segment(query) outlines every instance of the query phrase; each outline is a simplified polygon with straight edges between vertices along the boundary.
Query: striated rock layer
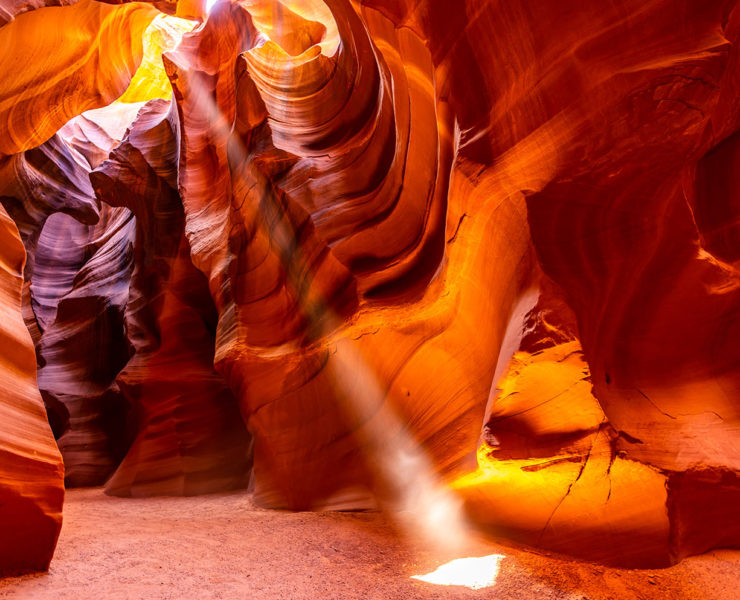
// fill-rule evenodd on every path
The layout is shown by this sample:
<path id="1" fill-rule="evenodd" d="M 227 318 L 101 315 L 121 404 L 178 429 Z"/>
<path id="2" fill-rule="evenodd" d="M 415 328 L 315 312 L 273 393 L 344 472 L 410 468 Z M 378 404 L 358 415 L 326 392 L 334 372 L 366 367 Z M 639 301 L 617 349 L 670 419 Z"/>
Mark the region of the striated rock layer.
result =
<path id="1" fill-rule="evenodd" d="M 214 338 L 217 316 L 203 275 L 193 266 L 184 232 L 184 214 L 176 189 L 177 171 L 176 117 L 173 104 L 156 99 L 140 110 L 125 139 L 91 175 L 98 197 L 109 205 L 127 207 L 137 219 L 134 264 L 126 313 L 126 329 L 134 353 L 115 380 L 137 415 L 138 426 L 135 441 L 105 489 L 113 495 L 147 496 L 156 494 L 189 495 L 242 488 L 248 484 L 251 462 L 251 444 L 234 398 L 213 367 Z"/>
<path id="2" fill-rule="evenodd" d="M 61 525 L 64 490 L 63 481 L 64 471 L 60 454 L 55 444 L 36 383 L 36 367 L 31 339 L 22 319 L 21 308 L 22 273 L 25 255 L 17 228 L 4 210 L 0 206 L 0 238 L 2 242 L 2 259 L 0 263 L 0 309 L 2 316 L 0 331 L 3 351 L 0 363 L 0 423 L 0 532 L 0 576 L 32 570 L 45 570 L 50 563 Z"/>
<path id="3" fill-rule="evenodd" d="M 662 566 L 713 547 L 738 546 L 740 342 L 740 204 L 737 187 L 740 9 L 736 0 L 621 0 L 602 7 L 581 2 L 382 0 L 249 0 L 217 2 L 205 16 L 202 3 L 105 5 L 88 0 L 59 8 L 14 3 L 0 32 L 0 90 L 0 193 L 29 253 L 23 314 L 37 346 L 39 381 L 73 486 L 106 483 L 116 495 L 193 494 L 252 486 L 264 506 L 295 509 L 408 507 L 408 498 L 427 494 L 427 481 L 441 481 L 461 498 L 472 522 L 490 533 L 587 559 L 629 566 Z M 40 54 L 51 39 L 30 39 L 32 29 L 58 17 L 70 23 L 57 34 L 95 41 L 95 60 L 83 60 L 75 43 L 23 70 L 12 57 L 27 45 Z M 156 17 L 158 8 L 198 22 Z"/>
<path id="4" fill-rule="evenodd" d="M 9 157 L 0 170 L 0 200 L 18 224 L 29 257 L 25 265 L 24 315 L 35 342 L 39 364 L 38 381 L 66 467 L 65 477 L 67 485 L 94 485 L 103 483 L 116 465 L 116 451 L 109 447 L 106 420 L 117 420 L 122 405 L 110 384 L 129 356 L 123 327 L 123 311 L 126 306 L 132 259 L 133 224 L 130 212 L 105 206 L 99 209 L 89 179 L 90 163 L 79 150 L 58 134 L 38 148 Z M 109 151 L 114 141 L 98 139 L 103 151 Z"/>

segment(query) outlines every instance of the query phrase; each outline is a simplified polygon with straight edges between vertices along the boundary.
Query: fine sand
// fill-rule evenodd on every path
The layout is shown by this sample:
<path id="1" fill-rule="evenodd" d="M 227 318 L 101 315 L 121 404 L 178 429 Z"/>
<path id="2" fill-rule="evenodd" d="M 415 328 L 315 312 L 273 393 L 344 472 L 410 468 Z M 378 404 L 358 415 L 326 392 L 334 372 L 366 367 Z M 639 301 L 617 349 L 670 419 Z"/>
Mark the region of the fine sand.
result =
<path id="1" fill-rule="evenodd" d="M 512 546 L 474 541 L 462 556 L 429 549 L 421 541 L 405 539 L 396 532 L 389 519 L 380 513 L 295 513 L 262 510 L 254 505 L 249 494 L 239 493 L 186 498 L 124 499 L 106 497 L 100 489 L 69 491 L 65 505 L 65 519 L 57 551 L 49 573 L 0 580 L 0 598 L 64 600 L 255 599 L 317 600 L 390 599 L 517 599 L 598 600 L 602 599 L 733 600 L 740 598 L 740 552 L 724 550 L 688 559 L 670 569 L 645 571 L 612 569 L 529 552 Z M 415 575 L 425 575 L 454 559 L 494 555 L 500 555 L 498 576 L 492 586 L 481 589 L 433 584 L 411 579 Z"/>

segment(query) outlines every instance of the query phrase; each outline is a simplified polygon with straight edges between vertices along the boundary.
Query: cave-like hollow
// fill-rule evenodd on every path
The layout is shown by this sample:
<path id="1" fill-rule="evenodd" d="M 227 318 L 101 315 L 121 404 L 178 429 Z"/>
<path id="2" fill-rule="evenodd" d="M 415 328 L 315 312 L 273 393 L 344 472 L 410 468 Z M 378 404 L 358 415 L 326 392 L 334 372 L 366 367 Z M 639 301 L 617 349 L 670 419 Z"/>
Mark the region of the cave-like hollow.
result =
<path id="1" fill-rule="evenodd" d="M 348 519 L 382 519 L 373 541 L 381 555 L 385 537 L 400 588 L 378 588 L 370 575 L 334 591 L 340 598 L 414 597 L 488 588 L 503 598 L 521 597 L 495 580 L 515 554 L 602 573 L 599 581 L 569 572 L 548 585 L 575 598 L 713 598 L 720 592 L 685 588 L 694 556 L 740 545 L 740 1 L 615 0 L 609 3 L 478 0 L 159 0 L 0 0 L 0 577 L 0 596 L 63 598 L 52 576 L 71 564 L 70 549 L 53 559 L 67 506 L 78 538 L 91 505 L 129 518 L 215 506 L 236 523 L 244 514 L 274 519 L 276 533 L 297 513 L 333 531 Z M 335 597 L 317 587 L 322 568 L 305 564 L 290 569 L 318 574 L 286 591 L 245 578 L 230 588 L 251 598 Z M 661 568 L 671 585 L 615 588 L 608 577 Z M 708 563 L 716 589 L 737 591 L 739 558 L 728 549 L 721 567 Z M 218 585 L 189 592 L 173 583 L 168 596 L 139 590 L 122 597 L 214 597 Z M 428 553 L 407 569 L 399 544 Z M 50 569 L 49 584 L 16 576 Z M 115 560 L 99 549 L 99 568 L 115 570 Z M 108 597 L 82 587 L 70 597 Z M 263 569 L 281 580 L 279 566 Z"/>

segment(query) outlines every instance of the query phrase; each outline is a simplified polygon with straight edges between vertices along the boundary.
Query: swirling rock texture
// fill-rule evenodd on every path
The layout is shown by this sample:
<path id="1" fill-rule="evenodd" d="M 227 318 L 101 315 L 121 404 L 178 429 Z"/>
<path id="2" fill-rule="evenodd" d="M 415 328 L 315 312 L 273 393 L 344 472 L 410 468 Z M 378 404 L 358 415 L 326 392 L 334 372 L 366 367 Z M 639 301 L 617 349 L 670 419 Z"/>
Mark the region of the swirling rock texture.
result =
<path id="1" fill-rule="evenodd" d="M 143 49 L 142 34 L 156 15 L 155 8 L 136 3 L 114 6 L 87 0 L 69 6 L 40 8 L 19 15 L 0 29 L 0 72 L 4 85 L 0 105 L 0 155 L 11 155 L 37 146 L 47 140 L 68 121 L 86 110 L 108 105 L 124 92 L 142 57 Z M 23 69 L 22 65 L 34 65 Z"/>
<path id="2" fill-rule="evenodd" d="M 70 272 L 53 272 L 55 288 L 39 294 L 34 315 L 28 285 L 34 272 L 49 274 L 49 264 L 40 259 L 38 272 L 33 266 L 37 248 L 59 261 L 51 267 L 84 261 L 86 239 L 73 227 L 62 259 L 50 248 L 64 227 L 64 218 L 46 232 L 49 218 L 69 216 L 83 229 L 98 220 L 98 210 L 87 173 L 90 165 L 55 132 L 70 118 L 87 109 L 107 104 L 125 90 L 141 56 L 142 32 L 157 12 L 139 5 L 116 7 L 83 1 L 73 6 L 51 8 L 27 6 L 36 10 L 19 15 L 0 28 L 0 77 L 3 82 L 0 97 L 0 200 L 17 222 L 11 222 L 3 208 L 3 380 L 2 475 L 0 486 L 0 573 L 47 569 L 60 529 L 64 471 L 39 391 L 29 330 L 37 344 L 39 363 L 43 370 L 42 330 L 38 328 L 56 310 L 55 299 L 65 293 L 73 277 Z M 86 383 L 64 368 L 70 352 L 74 352 L 65 341 L 61 361 L 49 366 L 78 389 Z M 65 406 L 49 419 L 58 431 L 64 428 Z M 79 313 L 72 319 L 79 322 L 88 316 Z M 25 312 L 27 328 L 18 326 Z M 75 460 L 70 460 L 70 474 L 75 473 Z M 31 250 L 27 261 L 23 243 Z M 68 330 L 60 338 L 73 338 Z M 40 373 L 41 389 L 46 387 Z M 90 420 L 86 413 L 79 420 Z M 25 269 L 26 285 L 22 287 Z"/>
<path id="3" fill-rule="evenodd" d="M 48 568 L 61 526 L 62 504 L 64 493 L 62 460 L 53 438 L 36 382 L 35 361 L 32 342 L 21 315 L 21 300 L 25 254 L 18 230 L 3 208 L 0 207 L 0 229 L 2 244 L 0 303 L 3 318 L 0 333 L 4 357 L 0 363 L 0 380 L 3 392 L 0 396 L 0 417 L 3 423 L 0 436 L 0 575 Z"/>
<path id="4" fill-rule="evenodd" d="M 253 485 L 256 500 L 266 506 L 296 509 L 355 508 L 396 503 L 417 482 L 411 447 L 421 448 L 430 470 L 462 497 L 471 520 L 487 532 L 587 559 L 632 566 L 667 565 L 689 554 L 740 543 L 738 420 L 740 381 L 740 204 L 737 195 L 740 10 L 735 0 L 621 0 L 613 3 L 396 0 L 249 0 L 217 2 L 206 16 L 202 2 L 166 9 L 198 23 L 154 19 L 159 4 L 105 5 L 85 0 L 66 8 L 37 7 L 0 27 L 0 146 L 4 202 L 29 252 L 27 322 L 37 344 L 40 387 L 58 409 L 55 427 L 86 432 L 62 447 L 69 468 L 84 474 L 67 484 L 100 483 L 115 468 L 106 490 L 117 495 L 194 494 Z M 67 24 L 54 35 L 95 34 L 96 53 L 70 42 L 63 52 L 46 54 L 28 31 L 56 18 Z M 121 97 L 104 111 L 126 111 L 126 132 L 111 130 L 113 118 L 79 113 Z M 38 69 L 23 68 L 12 58 L 33 43 Z M 105 338 L 104 353 L 90 351 Z"/>
<path id="5" fill-rule="evenodd" d="M 115 385 L 115 378 L 130 356 L 124 328 L 124 312 L 129 296 L 129 283 L 133 266 L 134 219 L 129 210 L 104 207 L 96 227 L 85 226 L 65 215 L 56 215 L 46 223 L 42 237 L 43 251 L 37 255 L 44 263 L 46 277 L 32 275 L 32 293 L 59 293 L 53 318 L 45 327 L 37 347 L 39 362 L 39 386 L 49 409 L 54 415 L 55 433 L 67 467 L 65 482 L 69 486 L 104 484 L 130 443 L 131 428 L 127 426 L 127 406 Z M 74 274 L 67 288 L 61 289 L 66 274 Z"/>
<path id="6" fill-rule="evenodd" d="M 82 156 L 57 135 L 40 147 L 11 157 L 3 170 L 2 202 L 19 227 L 29 259 L 25 266 L 26 294 L 24 301 L 26 321 L 36 344 L 39 365 L 38 385 L 50 413 L 50 421 L 64 458 L 67 485 L 100 484 L 107 478 L 115 464 L 107 456 L 108 438 L 100 431 L 107 405 L 116 405 L 108 389 L 118 371 L 129 357 L 123 329 L 123 310 L 127 301 L 131 262 L 132 227 L 130 214 L 105 207 L 99 214 L 89 177 L 90 166 Z"/>
<path id="7" fill-rule="evenodd" d="M 235 399 L 213 367 L 215 325 L 218 317 L 209 294 L 206 278 L 192 265 L 188 243 L 185 237 L 183 208 L 177 190 L 177 118 L 173 103 L 155 99 L 140 110 L 125 139 L 92 174 L 92 181 L 100 198 L 109 205 L 128 207 L 136 217 L 135 264 L 126 312 L 127 333 L 135 354 L 117 376 L 117 383 L 138 414 L 137 439 L 105 489 L 109 494 L 143 496 L 158 494 L 188 495 L 246 487 L 250 475 L 251 445 Z"/>

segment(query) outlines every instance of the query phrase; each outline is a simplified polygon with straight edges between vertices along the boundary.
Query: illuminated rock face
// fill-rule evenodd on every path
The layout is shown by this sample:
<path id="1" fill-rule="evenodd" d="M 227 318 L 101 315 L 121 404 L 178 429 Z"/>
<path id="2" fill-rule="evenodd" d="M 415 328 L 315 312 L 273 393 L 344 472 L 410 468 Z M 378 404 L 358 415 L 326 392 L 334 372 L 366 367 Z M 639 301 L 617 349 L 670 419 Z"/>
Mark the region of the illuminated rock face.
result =
<path id="1" fill-rule="evenodd" d="M 0 434 L 0 501 L 0 575 L 48 568 L 61 524 L 62 503 L 64 494 L 62 461 L 47 421 L 43 403 L 36 384 L 34 355 L 32 341 L 21 316 L 22 271 L 25 255 L 17 228 L 4 210 L 0 208 L 0 233 L 2 240 L 2 257 L 0 273 L 0 309 L 2 313 L 2 326 L 0 330 L 4 357 L 0 364 L 0 381 L 2 385 L 0 415 L 3 425 Z"/>
<path id="2" fill-rule="evenodd" d="M 67 485 L 106 485 L 116 495 L 193 494 L 254 486 L 255 498 L 265 506 L 298 509 L 355 508 L 398 502 L 421 466 L 400 461 L 409 442 L 421 447 L 431 472 L 462 497 L 472 523 L 492 533 L 590 560 L 633 566 L 664 565 L 709 548 L 738 545 L 738 393 L 740 389 L 740 241 L 737 173 L 740 11 L 734 1 L 581 3 L 302 0 L 218 2 L 201 24 L 161 20 L 151 5 L 103 5 L 89 0 L 68 7 L 23 9 L 0 30 L 0 49 L 30 44 L 29 29 L 58 17 L 84 32 L 100 32 L 99 60 L 69 67 L 80 47 L 39 61 L 36 71 L 0 57 L 0 199 L 17 226 L 29 256 L 22 304 L 17 263 L 14 320 L 25 318 L 39 357 L 38 380 L 67 469 Z M 204 7 L 180 2 L 173 14 L 197 18 Z M 35 500 L 46 516 L 54 514 L 46 492 Z M 118 104 L 77 116 L 121 96 Z"/>

